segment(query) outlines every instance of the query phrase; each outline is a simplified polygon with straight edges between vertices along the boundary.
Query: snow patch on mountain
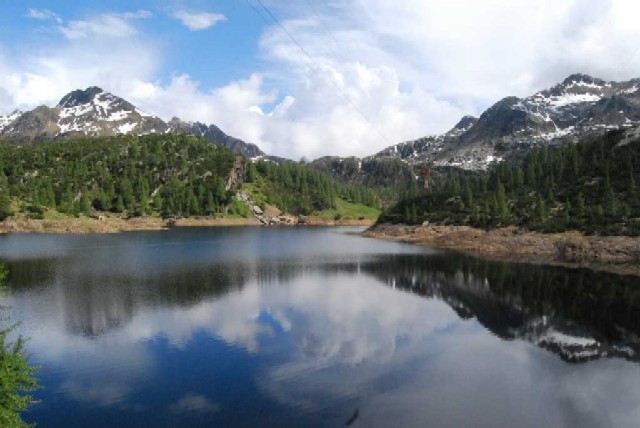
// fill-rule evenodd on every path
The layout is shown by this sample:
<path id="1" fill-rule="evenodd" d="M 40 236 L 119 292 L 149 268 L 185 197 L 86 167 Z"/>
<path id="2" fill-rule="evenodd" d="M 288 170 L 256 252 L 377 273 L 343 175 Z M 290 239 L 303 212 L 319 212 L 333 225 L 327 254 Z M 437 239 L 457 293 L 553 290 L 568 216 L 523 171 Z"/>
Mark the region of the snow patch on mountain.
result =
<path id="1" fill-rule="evenodd" d="M 500 160 L 517 160 L 522 158 L 530 148 L 545 145 L 557 145 L 578 140 L 584 136 L 601 134 L 611 129 L 630 128 L 640 125 L 640 78 L 624 82 L 609 82 L 581 74 L 575 74 L 568 77 L 561 83 L 525 98 L 508 97 L 501 100 L 485 111 L 478 119 L 466 117 L 445 134 L 420 138 L 392 146 L 375 154 L 372 158 L 397 158 L 414 165 L 454 166 L 469 170 L 486 170 L 491 164 Z"/>
<path id="2" fill-rule="evenodd" d="M 135 122 L 130 122 L 120 125 L 117 129 L 118 133 L 123 134 L 127 134 L 134 130 L 137 125 Z"/>
<path id="3" fill-rule="evenodd" d="M 558 344 L 566 346 L 580 346 L 584 347 L 591 346 L 597 346 L 599 342 L 592 338 L 576 336 L 563 333 L 559 331 L 553 329 L 549 329 L 539 340 L 541 342 Z"/>
<path id="4" fill-rule="evenodd" d="M 16 120 L 21 114 L 22 116 L 22 112 L 18 110 L 16 110 L 10 114 L 6 116 L 0 116 L 0 132 L 6 127 Z"/>
<path id="5" fill-rule="evenodd" d="M 602 89 L 603 87 L 607 86 L 611 86 L 611 84 L 609 83 L 605 83 L 604 85 L 593 82 L 588 82 L 581 80 L 579 81 L 574 81 L 565 87 L 567 90 L 572 89 L 577 87 L 582 88 Z"/>
<path id="6" fill-rule="evenodd" d="M 572 93 L 568 93 L 558 96 L 552 96 L 541 101 L 554 108 L 558 108 L 566 106 L 577 103 L 582 103 L 587 102 L 594 103 L 600 100 L 601 96 L 594 94 L 585 93 L 583 94 Z"/>

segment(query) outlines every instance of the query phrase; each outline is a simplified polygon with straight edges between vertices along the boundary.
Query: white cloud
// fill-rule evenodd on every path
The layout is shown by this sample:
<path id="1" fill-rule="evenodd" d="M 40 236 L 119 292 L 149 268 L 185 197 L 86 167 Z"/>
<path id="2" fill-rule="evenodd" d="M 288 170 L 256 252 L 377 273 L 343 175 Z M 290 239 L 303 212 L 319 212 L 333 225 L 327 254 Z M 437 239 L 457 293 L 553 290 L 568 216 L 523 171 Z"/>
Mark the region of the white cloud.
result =
<path id="1" fill-rule="evenodd" d="M 223 14 L 205 12 L 195 13 L 191 13 L 184 11 L 179 11 L 174 13 L 174 17 L 178 19 L 189 29 L 193 31 L 203 30 L 212 27 L 219 22 L 227 19 Z"/>
<path id="2" fill-rule="evenodd" d="M 640 76 L 640 50 L 635 42 L 640 36 L 640 29 L 632 18 L 640 13 L 640 4 L 631 0 L 595 0 L 587 5 L 577 0 L 557 1 L 499 0 L 488 3 L 444 0 L 389 2 L 385 0 L 360 0 L 353 2 L 335 2 L 289 5 L 272 9 L 286 28 L 315 60 L 311 61 L 276 25 L 266 29 L 259 42 L 261 64 L 217 88 L 191 79 L 188 64 L 175 65 L 175 76 L 158 75 L 157 64 L 166 59 L 148 39 L 144 39 L 134 19 L 148 17 L 149 13 L 107 14 L 58 26 L 68 39 L 65 45 L 39 52 L 53 52 L 8 62 L 0 57 L 0 112 L 56 99 L 69 90 L 88 85 L 100 85 L 166 119 L 176 115 L 186 119 L 214 123 L 230 134 L 256 144 L 267 152 L 296 159 L 304 155 L 311 158 L 329 154 L 346 155 L 368 155 L 397 142 L 447 130 L 464 114 L 478 114 L 505 95 L 525 96 L 556 83 L 572 73 L 582 72 L 614 81 Z M 194 30 L 215 23 L 218 18 L 199 19 L 200 14 L 181 13 L 183 23 Z M 112 48 L 111 38 L 124 36 L 131 45 Z M 34 15 L 48 17 L 44 10 L 34 10 Z"/>
<path id="3" fill-rule="evenodd" d="M 27 13 L 27 17 L 34 19 L 43 20 L 53 20 L 59 24 L 61 24 L 63 21 L 61 17 L 55 13 L 49 10 L 45 9 L 30 8 Z"/>
<path id="4" fill-rule="evenodd" d="M 486 3 L 442 0 L 394 2 L 379 0 L 364 0 L 353 3 L 334 3 L 315 16 L 300 15 L 283 23 L 324 71 L 323 74 L 276 26 L 266 32 L 261 43 L 262 49 L 273 62 L 273 70 L 284 80 L 301 82 L 289 93 L 296 98 L 296 112 L 288 111 L 289 128 L 284 134 L 276 133 L 273 126 L 265 129 L 267 137 L 277 138 L 281 154 L 309 152 L 315 155 L 333 153 L 369 154 L 385 146 L 384 139 L 394 142 L 448 130 L 462 114 L 479 114 L 494 102 L 507 95 L 525 96 L 556 83 L 573 72 L 584 72 L 608 79 L 625 79 L 640 76 L 640 56 L 634 42 L 640 33 L 624 16 L 635 16 L 640 7 L 632 2 L 602 0 L 586 6 L 579 1 L 557 2 L 498 1 Z M 327 82 L 330 78 L 364 114 L 366 120 Z"/>
<path id="5" fill-rule="evenodd" d="M 92 36 L 101 36 L 121 38 L 129 37 L 137 33 L 137 28 L 129 21 L 137 19 L 147 19 L 153 16 L 150 11 L 141 10 L 136 12 L 130 12 L 118 14 L 103 14 L 87 20 L 78 20 L 70 21 L 65 25 L 61 25 L 57 28 L 63 35 L 69 39 L 75 39 L 86 38 Z"/>
<path id="6" fill-rule="evenodd" d="M 293 9 L 291 18 L 282 23 L 312 57 L 312 62 L 276 25 L 266 30 L 259 45 L 270 66 L 259 73 L 261 81 L 242 90 L 252 92 L 244 100 L 264 98 L 266 83 L 285 83 L 277 95 L 281 102 L 274 107 L 240 102 L 226 105 L 194 84 L 177 86 L 173 82 L 165 90 L 178 91 L 201 107 L 184 113 L 188 118 L 212 121 L 230 134 L 257 144 L 270 153 L 292 158 L 328 155 L 368 155 L 397 142 L 449 130 L 463 114 L 478 114 L 502 97 L 510 95 L 525 96 L 558 82 L 571 73 L 583 72 L 607 79 L 625 79 L 640 76 L 640 56 L 633 42 L 640 32 L 628 19 L 639 8 L 632 2 L 601 0 L 587 7 L 576 0 L 562 3 L 542 1 L 533 5 L 523 0 L 482 3 L 438 0 L 391 3 L 381 0 L 363 0 L 353 3 L 333 3 L 321 10 Z M 147 100 L 147 110 L 165 103 L 154 103 L 153 96 Z"/>
<path id="7" fill-rule="evenodd" d="M 155 46 L 129 39 L 127 44 L 115 44 L 93 39 L 78 39 L 71 44 L 50 50 L 46 55 L 27 57 L 11 61 L 0 54 L 0 114 L 18 108 L 25 110 L 41 104 L 54 105 L 69 91 L 94 85 L 104 86 L 116 93 L 126 95 L 137 81 L 150 81 L 157 68 L 159 55 Z"/>
<path id="8" fill-rule="evenodd" d="M 187 393 L 170 407 L 173 412 L 178 413 L 214 413 L 220 411 L 220 405 L 213 403 L 208 399 L 201 395 L 193 393 Z"/>
<path id="9" fill-rule="evenodd" d="M 257 144 L 266 152 L 296 159 L 304 156 L 311 157 L 328 154 L 341 155 L 365 155 L 404 139 L 421 134 L 425 121 L 436 127 L 439 120 L 456 121 L 465 111 L 447 102 L 437 100 L 427 92 L 415 96 L 400 91 L 398 78 L 394 70 L 382 67 L 371 69 L 360 63 L 348 63 L 330 71 L 343 90 L 350 93 L 350 99 L 358 106 L 356 111 L 348 101 L 341 97 L 323 75 L 306 75 L 290 95 L 283 97 L 267 114 L 261 106 L 275 102 L 279 99 L 276 93 L 264 89 L 264 75 L 256 74 L 208 92 L 201 91 L 198 84 L 187 75 L 174 76 L 168 86 L 150 86 L 142 81 L 132 95 L 132 102 L 166 119 L 175 115 L 185 120 L 196 120 L 216 124 L 229 134 Z M 430 114 L 424 119 L 425 112 Z"/>

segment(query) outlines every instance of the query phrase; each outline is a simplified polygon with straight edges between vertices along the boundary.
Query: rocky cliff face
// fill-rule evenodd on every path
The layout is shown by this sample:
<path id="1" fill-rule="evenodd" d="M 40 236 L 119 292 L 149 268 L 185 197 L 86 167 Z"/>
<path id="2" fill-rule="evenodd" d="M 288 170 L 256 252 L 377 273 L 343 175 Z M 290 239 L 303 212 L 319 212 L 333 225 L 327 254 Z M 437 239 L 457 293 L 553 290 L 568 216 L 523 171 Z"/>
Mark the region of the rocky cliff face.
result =
<path id="1" fill-rule="evenodd" d="M 631 128 L 640 125 L 640 78 L 624 82 L 609 82 L 581 74 L 574 74 L 565 79 L 562 83 L 526 98 L 508 97 L 501 100 L 485 111 L 479 118 L 465 117 L 450 131 L 442 135 L 426 137 L 392 146 L 374 155 L 376 159 L 399 158 L 411 164 L 427 164 L 435 166 L 454 166 L 471 170 L 486 169 L 491 163 L 505 159 L 517 159 L 522 156 L 532 147 L 544 144 L 560 144 L 590 135 L 601 134 L 607 130 L 627 127 Z"/>
<path id="2" fill-rule="evenodd" d="M 64 96 L 55 107 L 40 106 L 29 112 L 16 111 L 7 116 L 0 116 L 0 139 L 20 143 L 27 143 L 38 140 L 54 140 L 88 136 L 111 136 L 121 134 L 129 134 L 140 135 L 156 133 L 186 133 L 199 136 L 209 141 L 223 145 L 238 153 L 253 158 L 265 155 L 257 146 L 229 136 L 214 125 L 208 125 L 198 122 L 186 122 L 176 118 L 168 122 L 140 110 L 127 101 L 97 87 L 90 87 L 84 90 L 75 90 Z"/>
<path id="3" fill-rule="evenodd" d="M 394 186 L 403 187 L 413 182 L 415 178 L 411 167 L 399 159 L 391 158 L 378 159 L 374 158 L 361 159 L 354 157 L 343 158 L 326 156 L 315 160 L 309 164 L 311 167 L 331 175 L 337 179 L 348 184 L 371 187 L 375 187 Z"/>

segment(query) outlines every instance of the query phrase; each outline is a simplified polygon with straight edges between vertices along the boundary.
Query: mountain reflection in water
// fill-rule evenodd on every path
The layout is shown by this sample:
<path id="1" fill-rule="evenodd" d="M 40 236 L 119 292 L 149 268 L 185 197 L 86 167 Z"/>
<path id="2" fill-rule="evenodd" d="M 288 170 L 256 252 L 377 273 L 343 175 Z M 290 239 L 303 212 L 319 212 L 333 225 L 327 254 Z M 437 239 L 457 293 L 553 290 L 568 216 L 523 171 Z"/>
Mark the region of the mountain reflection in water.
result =
<path id="1" fill-rule="evenodd" d="M 358 410 L 352 426 L 449 426 L 559 426 L 622 426 L 639 418 L 640 286 L 636 277 L 554 267 L 484 261 L 464 256 L 340 234 L 325 229 L 257 230 L 243 231 L 204 231 L 210 242 L 191 231 L 106 237 L 109 246 L 84 239 L 40 237 L 52 245 L 43 253 L 3 256 L 10 273 L 12 316 L 24 321 L 23 328 L 46 387 L 32 413 L 33 420 L 48 426 L 140 426 L 209 426 L 213 424 L 247 426 L 344 426 Z M 57 248 L 50 240 L 61 239 Z"/>

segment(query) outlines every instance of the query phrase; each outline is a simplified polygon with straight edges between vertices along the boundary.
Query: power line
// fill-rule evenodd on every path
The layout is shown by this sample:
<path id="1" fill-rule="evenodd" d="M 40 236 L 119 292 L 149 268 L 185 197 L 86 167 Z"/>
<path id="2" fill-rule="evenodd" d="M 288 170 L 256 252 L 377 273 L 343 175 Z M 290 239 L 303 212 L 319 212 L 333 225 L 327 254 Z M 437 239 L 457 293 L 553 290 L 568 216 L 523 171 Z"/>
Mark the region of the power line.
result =
<path id="1" fill-rule="evenodd" d="M 386 137 L 367 117 L 349 96 L 334 82 L 332 78 L 304 47 L 270 10 L 263 4 L 262 0 L 256 0 L 259 5 L 267 14 L 291 40 L 308 59 L 311 63 L 319 72 L 323 74 L 328 81 L 344 99 L 358 114 L 381 138 L 386 145 L 392 145 Z M 246 0 L 253 10 L 260 15 L 263 20 L 265 20 L 261 13 L 258 13 L 258 9 L 248 0 Z"/>
<path id="2" fill-rule="evenodd" d="M 258 9 L 254 6 L 250 0 L 245 0 L 246 2 L 254 11 L 262 20 L 264 22 L 267 24 L 269 23 L 269 22 Z"/>
<path id="3" fill-rule="evenodd" d="M 333 33 L 327 26 L 322 19 L 319 19 L 318 22 L 323 31 L 333 42 L 334 46 L 338 46 L 339 43 L 334 36 Z M 306 2 L 312 10 L 315 15 L 320 16 L 321 13 L 316 7 L 313 0 L 307 0 Z M 334 50 L 331 46 L 327 45 L 327 47 L 335 56 L 340 58 L 342 61 L 346 62 L 344 57 L 341 53 Z"/>

